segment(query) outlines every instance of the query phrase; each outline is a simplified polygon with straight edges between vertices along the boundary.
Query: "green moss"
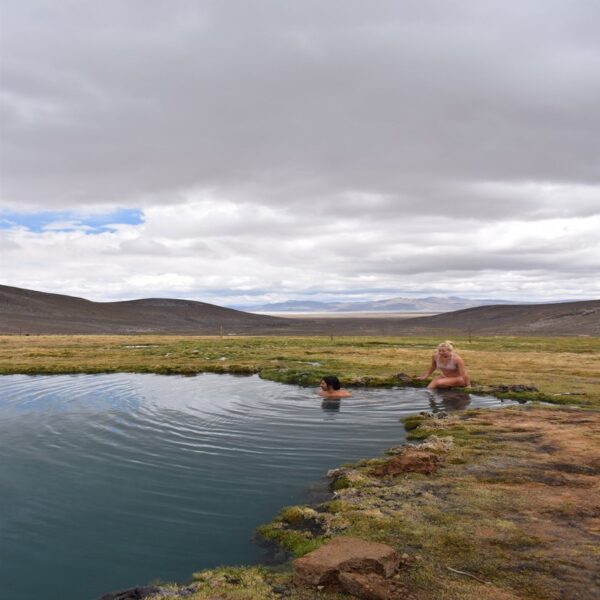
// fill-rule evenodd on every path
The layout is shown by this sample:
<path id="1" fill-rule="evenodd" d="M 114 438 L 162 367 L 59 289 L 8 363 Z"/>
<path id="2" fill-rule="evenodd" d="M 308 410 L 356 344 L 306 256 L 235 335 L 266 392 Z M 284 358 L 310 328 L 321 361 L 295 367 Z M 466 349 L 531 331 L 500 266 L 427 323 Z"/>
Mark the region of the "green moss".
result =
<path id="1" fill-rule="evenodd" d="M 333 481 L 333 482 L 331 486 L 334 491 L 350 488 L 351 484 L 350 480 L 346 477 L 342 476 Z"/>
<path id="2" fill-rule="evenodd" d="M 332 514 L 337 514 L 346 512 L 354 508 L 350 504 L 341 500 L 332 500 L 321 505 L 321 508 L 326 512 Z"/>
<path id="3" fill-rule="evenodd" d="M 282 528 L 281 524 L 275 523 L 259 526 L 256 531 L 257 535 L 265 540 L 276 543 L 288 551 L 295 557 L 300 557 L 318 548 L 324 543 L 325 539 L 323 536 L 313 537 L 310 533 Z"/>
<path id="4" fill-rule="evenodd" d="M 496 392 L 493 394 L 496 398 L 515 400 L 523 403 L 536 401 L 537 402 L 544 402 L 555 403 L 558 399 L 558 397 L 550 396 L 546 394 L 538 392 Z"/>
<path id="5" fill-rule="evenodd" d="M 190 594 L 190 590 L 186 590 L 185 597 L 191 600 L 211 600 L 217 598 L 221 598 L 229 600 L 275 600 L 280 597 L 273 591 L 268 571 L 261 567 L 218 567 L 218 568 L 194 573 L 195 590 Z"/>
<path id="6" fill-rule="evenodd" d="M 425 417 L 421 415 L 411 415 L 401 419 L 401 421 L 404 425 L 406 431 L 411 431 L 417 428 L 425 421 Z"/>
<path id="7" fill-rule="evenodd" d="M 306 506 L 292 506 L 284 508 L 280 512 L 279 517 L 282 521 L 291 525 L 297 525 L 305 521 L 305 520 L 313 518 L 317 514 L 315 510 Z"/>
<path id="8" fill-rule="evenodd" d="M 411 431 L 407 434 L 406 439 L 412 441 L 417 441 L 424 440 L 431 436 L 435 432 L 438 436 L 442 434 L 439 432 L 421 427 Z"/>

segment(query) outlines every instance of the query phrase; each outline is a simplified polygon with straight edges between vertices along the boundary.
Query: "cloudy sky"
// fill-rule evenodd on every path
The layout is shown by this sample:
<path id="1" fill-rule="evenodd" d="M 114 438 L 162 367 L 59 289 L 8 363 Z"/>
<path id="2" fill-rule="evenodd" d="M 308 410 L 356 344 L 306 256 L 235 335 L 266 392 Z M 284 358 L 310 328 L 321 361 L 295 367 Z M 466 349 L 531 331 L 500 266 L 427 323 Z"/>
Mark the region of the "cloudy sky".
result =
<path id="1" fill-rule="evenodd" d="M 600 3 L 594 0 L 368 0 L 44 0 L 0 0 L 0 283 L 103 300 L 167 296 L 238 305 L 291 299 L 354 300 L 429 295 L 531 300 L 600 298 Z"/>

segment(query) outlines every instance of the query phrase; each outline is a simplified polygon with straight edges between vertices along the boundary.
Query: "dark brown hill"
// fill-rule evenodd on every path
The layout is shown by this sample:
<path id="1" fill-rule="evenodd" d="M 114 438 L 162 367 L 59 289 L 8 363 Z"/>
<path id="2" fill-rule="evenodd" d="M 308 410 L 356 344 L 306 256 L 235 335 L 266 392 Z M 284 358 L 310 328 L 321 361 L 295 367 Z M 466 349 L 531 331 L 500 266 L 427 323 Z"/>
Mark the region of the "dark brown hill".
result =
<path id="1" fill-rule="evenodd" d="M 435 315 L 430 317 L 410 319 L 410 328 L 428 330 L 432 329 L 466 331 L 470 330 L 474 333 L 486 334 L 527 335 L 547 334 L 558 335 L 600 335 L 600 300 L 548 304 L 502 305 L 484 306 Z"/>
<path id="2" fill-rule="evenodd" d="M 201 302 L 171 299 L 147 299 L 101 303 L 70 296 L 35 291 L 0 285 L 0 333 L 59 334 L 127 334 L 148 333 L 219 334 L 222 328 L 225 333 L 285 333 L 289 320 L 276 317 L 256 315 Z"/>
<path id="3" fill-rule="evenodd" d="M 152 333 L 202 335 L 230 334 L 255 335 L 431 335 L 444 336 L 474 334 L 517 335 L 600 335 L 600 300 L 551 304 L 503 305 L 478 307 L 426 317 L 406 318 L 401 316 L 377 317 L 360 316 L 345 318 L 330 317 L 293 319 L 253 314 L 201 302 L 171 299 L 147 299 L 100 303 L 75 297 L 29 290 L 7 286 L 0 286 L 0 334 L 129 334 Z"/>

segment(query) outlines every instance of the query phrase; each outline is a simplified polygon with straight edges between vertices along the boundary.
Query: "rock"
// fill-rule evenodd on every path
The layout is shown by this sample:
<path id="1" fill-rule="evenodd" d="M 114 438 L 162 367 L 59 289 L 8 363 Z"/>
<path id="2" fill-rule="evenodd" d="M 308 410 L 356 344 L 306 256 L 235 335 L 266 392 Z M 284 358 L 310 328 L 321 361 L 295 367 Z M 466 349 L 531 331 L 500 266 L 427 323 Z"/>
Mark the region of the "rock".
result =
<path id="1" fill-rule="evenodd" d="M 439 456 L 429 451 L 420 450 L 409 447 L 403 452 L 391 458 L 383 464 L 371 469 L 370 474 L 377 477 L 392 476 L 411 472 L 427 474 L 434 473 L 439 467 L 441 461 Z"/>
<path id="2" fill-rule="evenodd" d="M 341 572 L 339 575 L 339 580 L 345 591 L 352 595 L 365 600 L 392 600 L 399 599 L 402 588 L 398 583 L 384 579 L 382 576 L 375 574 L 366 574 Z"/>
<path id="3" fill-rule="evenodd" d="M 351 537 L 338 537 L 316 550 L 294 561 L 294 572 L 293 581 L 296 586 L 316 588 L 322 586 L 329 591 L 341 591 L 345 589 L 339 579 L 339 573 L 345 573 L 376 574 L 383 578 L 391 577 L 400 563 L 398 555 L 393 548 L 387 545 L 363 540 Z"/>
<path id="4" fill-rule="evenodd" d="M 107 594 L 102 596 L 99 600 L 143 600 L 143 599 L 161 592 L 161 588 L 154 586 L 149 586 L 145 587 L 136 587 Z"/>
<path id="5" fill-rule="evenodd" d="M 413 377 L 408 375 L 405 372 L 396 373 L 393 377 L 403 383 L 412 383 L 413 381 Z"/>
<path id="6" fill-rule="evenodd" d="M 286 585 L 273 585 L 272 590 L 275 594 L 283 596 L 284 595 L 288 595 L 290 592 L 290 588 Z"/>

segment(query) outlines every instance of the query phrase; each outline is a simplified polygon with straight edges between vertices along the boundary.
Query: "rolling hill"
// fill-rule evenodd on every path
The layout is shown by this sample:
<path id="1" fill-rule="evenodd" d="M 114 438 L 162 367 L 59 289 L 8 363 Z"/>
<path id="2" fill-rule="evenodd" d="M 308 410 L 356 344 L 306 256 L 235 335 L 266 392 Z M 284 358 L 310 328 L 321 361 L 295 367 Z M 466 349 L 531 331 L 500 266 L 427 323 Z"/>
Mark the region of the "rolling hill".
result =
<path id="1" fill-rule="evenodd" d="M 466 331 L 470 330 L 474 333 L 482 334 L 529 335 L 547 334 L 558 335 L 600 335 L 600 300 L 583 301 L 547 304 L 503 305 L 477 307 L 421 318 L 411 319 L 410 323 L 414 328 Z"/>
<path id="2" fill-rule="evenodd" d="M 298 318 L 294 319 L 254 314 L 201 302 L 175 299 L 144 299 L 116 302 L 94 302 L 81 298 L 0 285 L 0 334 L 138 334 L 149 333 L 203 335 L 233 334 L 248 335 L 436 335 L 444 336 L 474 334 L 493 335 L 600 335 L 600 300 L 544 304 L 503 305 L 482 306 L 424 317 L 408 318 L 390 316 L 375 318 L 365 316 L 347 317 Z"/>
<path id="3" fill-rule="evenodd" d="M 285 319 L 252 314 L 200 302 L 172 299 L 145 299 L 116 302 L 93 302 L 82 298 L 23 289 L 7 286 L 0 286 L 0 333 L 57 334 L 136 334 L 145 333 L 218 334 L 222 331 L 232 333 L 285 333 L 289 322 Z"/>

